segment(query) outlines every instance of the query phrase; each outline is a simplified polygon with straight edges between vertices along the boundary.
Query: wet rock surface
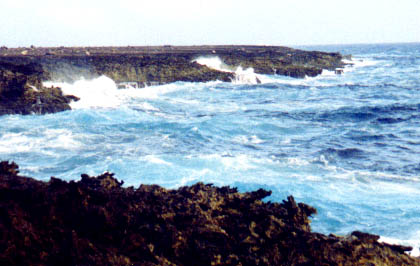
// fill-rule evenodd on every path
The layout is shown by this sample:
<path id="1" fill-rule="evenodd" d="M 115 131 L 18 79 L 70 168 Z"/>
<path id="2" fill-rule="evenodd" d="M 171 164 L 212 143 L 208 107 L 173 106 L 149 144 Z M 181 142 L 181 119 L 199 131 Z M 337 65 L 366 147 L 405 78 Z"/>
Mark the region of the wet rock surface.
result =
<path id="1" fill-rule="evenodd" d="M 71 100 L 77 100 L 77 97 L 71 96 L 64 96 L 60 88 L 55 87 L 47 88 L 42 85 L 42 81 L 49 78 L 48 73 L 44 71 L 41 65 L 37 63 L 17 64 L 4 62 L 0 62 L 0 115 L 9 114 L 40 114 L 53 113 L 71 109 L 69 104 Z"/>
<path id="2" fill-rule="evenodd" d="M 263 198 L 271 194 L 263 190 L 239 194 L 235 188 L 206 185 L 201 183 L 173 190 L 168 190 L 156 185 L 142 185 L 136 189 L 132 187 L 125 188 L 110 172 L 96 177 L 83 175 L 80 181 L 66 182 L 52 177 L 48 183 L 20 176 L 17 164 L 1 161 L 0 166 L 0 265 L 7 265 L 420 265 L 420 260 L 404 254 L 409 247 L 390 245 L 377 242 L 378 236 L 355 231 L 346 237 L 311 233 L 309 217 L 316 213 L 315 209 L 303 203 L 296 203 L 292 195 L 281 203 L 262 202 Z"/>

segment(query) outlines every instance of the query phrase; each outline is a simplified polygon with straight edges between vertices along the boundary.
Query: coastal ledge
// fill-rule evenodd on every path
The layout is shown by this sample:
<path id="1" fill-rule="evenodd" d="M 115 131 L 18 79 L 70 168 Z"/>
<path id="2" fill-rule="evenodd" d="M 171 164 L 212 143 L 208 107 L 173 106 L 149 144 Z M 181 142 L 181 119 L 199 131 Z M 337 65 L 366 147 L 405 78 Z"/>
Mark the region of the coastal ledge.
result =
<path id="1" fill-rule="evenodd" d="M 280 46 L 231 46 L 227 45 L 205 46 L 168 46 L 86 47 L 46 47 L 14 48 L 0 47 L 0 114 L 52 113 L 71 109 L 69 104 L 71 100 L 78 100 L 73 96 L 65 97 L 59 88 L 43 88 L 42 81 L 48 80 L 64 82 L 73 82 L 83 77 L 87 79 L 105 75 L 112 79 L 117 83 L 129 82 L 140 87 L 151 85 L 165 84 L 178 81 L 191 82 L 205 82 L 218 80 L 228 82 L 235 79 L 234 69 L 241 67 L 245 69 L 252 67 L 257 74 L 268 74 L 283 75 L 297 78 L 312 77 L 321 74 L 324 69 L 338 72 L 345 65 L 342 54 L 313 51 L 306 51 Z M 194 60 L 201 57 L 218 57 L 232 72 L 223 71 L 200 64 Z M 38 112 L 41 103 L 44 107 L 42 111 Z M 44 92 L 39 95 L 38 90 Z"/>
<path id="2" fill-rule="evenodd" d="M 133 81 L 147 84 L 148 82 L 163 83 L 182 81 L 202 82 L 215 80 L 230 81 L 232 77 L 225 72 L 212 69 L 194 62 L 197 57 L 218 57 L 226 64 L 233 68 L 241 67 L 246 68 L 252 67 L 257 74 L 276 74 L 299 78 L 318 75 L 325 69 L 333 71 L 344 66 L 342 54 L 313 51 L 307 51 L 279 46 L 226 45 L 182 46 L 167 46 L 138 46 L 116 47 L 52 47 L 48 48 L 42 47 L 0 49 L 0 61 L 14 62 L 20 64 L 26 64 L 30 62 L 41 64 L 47 72 L 51 73 L 53 79 L 71 79 L 71 74 L 107 75 L 117 82 Z"/>
<path id="3" fill-rule="evenodd" d="M 48 183 L 21 176 L 15 163 L 0 162 L 0 265 L 7 265 L 420 265 L 420 259 L 404 254 L 410 247 L 378 243 L 378 236 L 360 232 L 354 232 L 347 236 L 325 235 L 311 232 L 309 217 L 317 212 L 314 208 L 302 203 L 296 203 L 292 195 L 281 203 L 265 202 L 261 200 L 272 193 L 262 189 L 252 192 L 240 193 L 233 187 L 216 187 L 199 183 L 174 190 L 168 190 L 156 185 L 142 185 L 138 188 L 125 187 L 108 172 L 94 178 L 83 174 L 81 180 L 68 182 L 52 177 Z"/>

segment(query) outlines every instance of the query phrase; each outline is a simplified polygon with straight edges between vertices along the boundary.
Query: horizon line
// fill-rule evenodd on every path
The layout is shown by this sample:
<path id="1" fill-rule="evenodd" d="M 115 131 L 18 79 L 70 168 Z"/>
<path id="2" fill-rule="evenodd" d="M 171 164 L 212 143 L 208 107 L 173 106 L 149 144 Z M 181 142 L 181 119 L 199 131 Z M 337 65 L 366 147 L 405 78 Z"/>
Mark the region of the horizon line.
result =
<path id="1" fill-rule="evenodd" d="M 322 46 L 337 46 L 360 45 L 387 45 L 416 44 L 420 44 L 420 41 L 410 41 L 406 42 L 370 42 L 340 43 L 330 43 L 308 44 L 253 44 L 249 43 L 245 44 L 185 44 L 181 45 L 175 44 L 161 44 L 139 45 L 132 44 L 122 45 L 89 45 L 85 46 L 79 45 L 68 45 L 46 46 L 31 45 L 29 46 L 14 46 L 0 45 L 1 48 L 5 47 L 10 49 L 29 48 L 87 48 L 110 47 L 183 47 L 206 46 L 258 46 L 265 47 L 263 46 L 271 47 L 299 47 Z"/>

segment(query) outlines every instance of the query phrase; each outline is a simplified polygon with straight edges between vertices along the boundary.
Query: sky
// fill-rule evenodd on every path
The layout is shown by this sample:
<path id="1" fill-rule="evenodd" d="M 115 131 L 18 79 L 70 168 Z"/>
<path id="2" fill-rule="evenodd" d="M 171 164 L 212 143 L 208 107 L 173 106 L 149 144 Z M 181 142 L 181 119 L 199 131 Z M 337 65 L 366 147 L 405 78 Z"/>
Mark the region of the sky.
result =
<path id="1" fill-rule="evenodd" d="M 41 46 L 97 46 L 174 45 L 231 44 L 288 45 L 351 44 L 360 43 L 420 42 L 420 0 L 354 0 L 350 1 L 330 0 L 215 0 L 208 1 L 198 0 L 175 0 L 170 1 L 156 0 L 74 0 L 70 1 L 52 0 L 0 0 L 0 46 L 16 47 Z"/>

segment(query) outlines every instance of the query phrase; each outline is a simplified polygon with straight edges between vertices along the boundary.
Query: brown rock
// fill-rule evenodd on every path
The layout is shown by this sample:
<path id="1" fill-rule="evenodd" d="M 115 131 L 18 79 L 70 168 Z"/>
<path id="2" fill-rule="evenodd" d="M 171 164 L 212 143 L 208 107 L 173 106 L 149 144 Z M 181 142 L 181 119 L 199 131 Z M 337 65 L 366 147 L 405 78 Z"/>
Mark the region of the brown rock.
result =
<path id="1" fill-rule="evenodd" d="M 97 177 L 82 175 L 82 180 L 66 182 L 52 177 L 48 184 L 18 175 L 18 167 L 15 163 L 0 162 L 0 265 L 420 265 L 420 260 L 404 254 L 406 247 L 377 243 L 377 236 L 355 231 L 347 237 L 329 236 L 311 232 L 309 216 L 317 211 L 304 203 L 296 203 L 292 195 L 280 204 L 260 201 L 271 193 L 262 189 L 254 192 L 238 193 L 235 188 L 225 187 L 218 188 L 200 183 L 175 190 L 168 190 L 155 185 L 141 185 L 138 189 L 122 187 L 122 183 L 115 179 L 111 173 L 105 173 Z"/>

